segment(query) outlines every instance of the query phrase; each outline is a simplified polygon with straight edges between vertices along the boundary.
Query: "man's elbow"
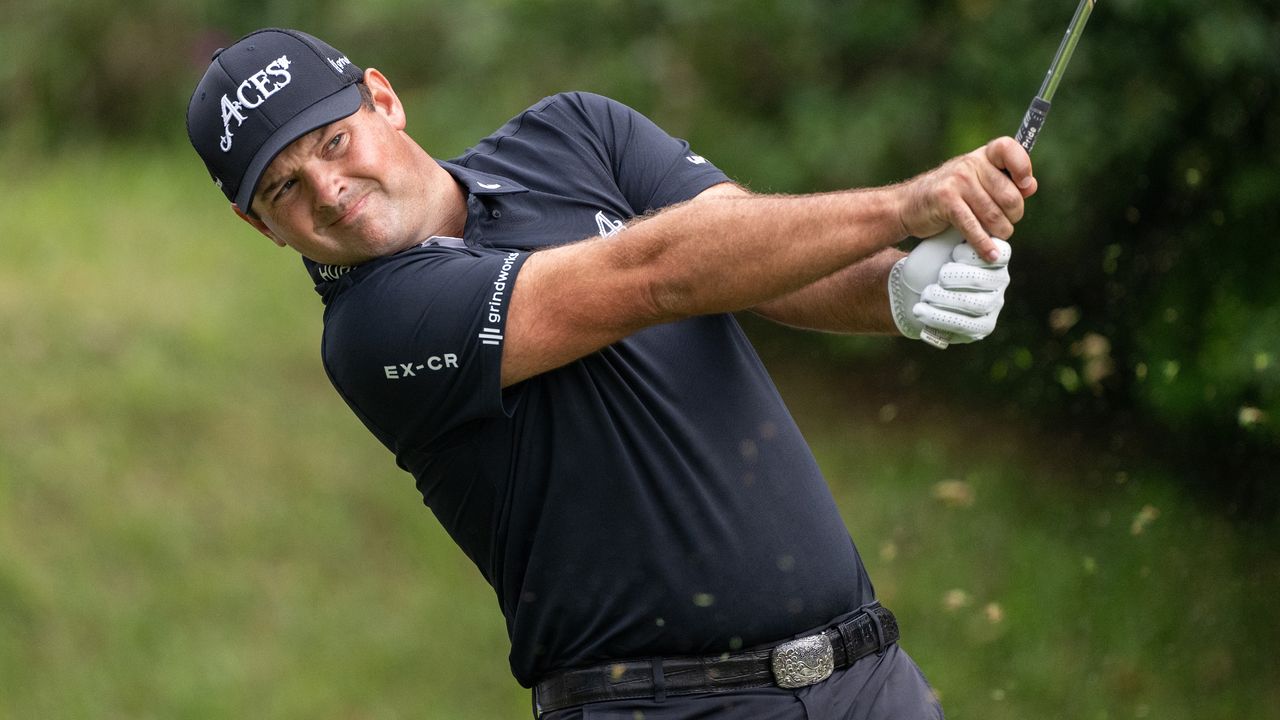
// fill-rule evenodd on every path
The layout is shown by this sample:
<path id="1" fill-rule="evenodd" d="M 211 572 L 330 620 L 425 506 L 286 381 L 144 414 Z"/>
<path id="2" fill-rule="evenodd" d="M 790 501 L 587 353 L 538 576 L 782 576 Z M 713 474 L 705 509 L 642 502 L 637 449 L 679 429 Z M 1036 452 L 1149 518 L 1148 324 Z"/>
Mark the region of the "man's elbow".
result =
<path id="1" fill-rule="evenodd" d="M 707 312 L 698 306 L 697 297 L 697 285 L 687 279 L 672 274 L 650 278 L 644 282 L 638 294 L 637 303 L 640 313 L 647 321 L 644 325 L 655 325 L 678 320 Z"/>
<path id="2" fill-rule="evenodd" d="M 611 240 L 606 271 L 617 278 L 615 306 L 622 321 L 637 328 L 676 320 L 697 313 L 690 311 L 696 285 L 688 275 L 690 269 L 673 260 L 671 251 L 672 241 L 666 234 L 671 230 L 664 221 L 639 224 Z"/>

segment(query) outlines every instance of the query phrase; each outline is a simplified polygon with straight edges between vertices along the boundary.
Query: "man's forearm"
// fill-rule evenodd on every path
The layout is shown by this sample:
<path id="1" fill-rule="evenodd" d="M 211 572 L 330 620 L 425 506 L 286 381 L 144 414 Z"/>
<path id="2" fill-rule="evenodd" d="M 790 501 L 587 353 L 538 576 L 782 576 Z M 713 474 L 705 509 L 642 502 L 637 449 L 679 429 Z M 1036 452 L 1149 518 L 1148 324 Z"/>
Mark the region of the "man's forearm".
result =
<path id="1" fill-rule="evenodd" d="M 627 232 L 615 237 L 613 264 L 622 271 L 643 270 L 654 310 L 662 320 L 748 308 L 786 296 L 859 262 L 904 239 L 894 187 L 817 195 L 720 197 L 679 206 L 634 224 Z"/>
<path id="2" fill-rule="evenodd" d="M 754 307 L 753 311 L 775 322 L 808 329 L 845 333 L 898 333 L 897 327 L 893 321 L 886 287 L 890 271 L 895 262 L 905 254 L 895 249 L 886 249 L 796 291 Z"/>
<path id="3" fill-rule="evenodd" d="M 793 292 L 902 240 L 903 229 L 893 188 L 806 196 L 715 196 L 675 206 L 631 224 L 625 232 L 534 253 L 524 264 L 513 289 L 502 364 L 502 382 L 504 387 L 584 356 L 648 326 L 699 315 L 742 310 Z"/>

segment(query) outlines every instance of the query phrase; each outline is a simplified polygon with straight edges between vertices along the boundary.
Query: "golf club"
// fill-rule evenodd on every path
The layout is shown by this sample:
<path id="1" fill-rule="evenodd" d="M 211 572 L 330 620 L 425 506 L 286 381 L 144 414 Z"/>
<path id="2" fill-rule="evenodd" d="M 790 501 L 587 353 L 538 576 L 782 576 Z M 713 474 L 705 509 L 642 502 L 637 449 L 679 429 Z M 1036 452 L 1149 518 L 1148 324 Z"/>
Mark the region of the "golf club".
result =
<path id="1" fill-rule="evenodd" d="M 1040 89 L 1028 108 L 1015 137 L 1025 150 L 1031 151 L 1038 138 L 1067 65 L 1072 57 L 1082 31 L 1095 5 L 1097 0 L 1081 0 L 1061 42 Z M 913 252 L 903 269 L 906 283 L 917 301 L 921 292 L 936 280 L 938 269 L 950 259 L 953 248 L 965 240 L 958 229 L 952 228 L 936 236 L 923 240 Z M 948 332 L 926 327 L 921 331 L 921 339 L 939 349 L 945 349 L 950 344 L 951 336 Z"/>

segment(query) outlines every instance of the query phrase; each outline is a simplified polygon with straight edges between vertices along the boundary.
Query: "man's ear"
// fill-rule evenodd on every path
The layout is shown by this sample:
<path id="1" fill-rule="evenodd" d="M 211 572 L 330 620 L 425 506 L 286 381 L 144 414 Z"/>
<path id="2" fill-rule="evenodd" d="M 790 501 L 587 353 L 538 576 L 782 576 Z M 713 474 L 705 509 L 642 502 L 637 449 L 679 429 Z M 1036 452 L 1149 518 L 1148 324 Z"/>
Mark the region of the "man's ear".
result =
<path id="1" fill-rule="evenodd" d="M 233 203 L 231 207 L 236 215 L 249 224 L 269 239 L 279 247 L 285 247 L 285 242 L 275 236 L 265 223 L 259 219 L 251 216 L 240 210 L 238 206 Z"/>
<path id="2" fill-rule="evenodd" d="M 388 80 L 381 72 L 374 68 L 367 68 L 364 74 L 364 81 L 370 93 L 376 112 L 384 116 L 393 127 L 398 130 L 404 130 L 407 125 L 407 121 L 403 105 Z"/>

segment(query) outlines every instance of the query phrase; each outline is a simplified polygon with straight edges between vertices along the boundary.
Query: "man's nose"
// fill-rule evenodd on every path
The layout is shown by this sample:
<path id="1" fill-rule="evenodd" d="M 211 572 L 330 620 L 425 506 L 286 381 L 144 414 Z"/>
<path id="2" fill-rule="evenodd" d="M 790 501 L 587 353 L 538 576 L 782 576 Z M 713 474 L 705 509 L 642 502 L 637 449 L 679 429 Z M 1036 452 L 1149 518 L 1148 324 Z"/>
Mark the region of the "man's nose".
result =
<path id="1" fill-rule="evenodd" d="M 311 184 L 314 190 L 315 203 L 318 209 L 338 207 L 348 187 L 343 175 L 327 163 L 320 163 L 309 171 Z"/>

